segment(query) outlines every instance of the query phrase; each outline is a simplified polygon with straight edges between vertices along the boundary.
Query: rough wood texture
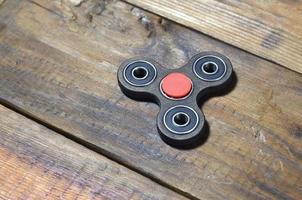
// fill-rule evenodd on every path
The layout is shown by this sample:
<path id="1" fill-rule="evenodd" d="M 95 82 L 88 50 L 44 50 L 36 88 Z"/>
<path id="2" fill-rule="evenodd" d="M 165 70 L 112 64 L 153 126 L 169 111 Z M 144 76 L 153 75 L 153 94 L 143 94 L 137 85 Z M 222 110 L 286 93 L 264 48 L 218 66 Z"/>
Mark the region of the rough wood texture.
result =
<path id="1" fill-rule="evenodd" d="M 38 0 L 34 2 L 11 0 L 4 3 L 0 11 L 1 34 L 0 39 L 0 102 L 8 103 L 25 113 L 58 129 L 82 143 L 163 183 L 188 196 L 203 199 L 302 199 L 302 123 L 302 82 L 301 75 L 210 38 L 132 7 L 119 1 L 87 1 L 76 7 L 72 6 L 66 1 L 54 1 Z M 228 56 L 233 63 L 238 81 L 233 91 L 226 96 L 210 99 L 203 106 L 210 128 L 210 136 L 204 145 L 192 150 L 182 151 L 170 147 L 163 143 L 157 133 L 155 120 L 158 109 L 156 105 L 147 103 L 138 103 L 127 98 L 121 93 L 116 81 L 116 70 L 123 60 L 136 55 L 144 55 L 156 59 L 167 67 L 176 67 L 186 62 L 189 57 L 198 52 L 206 50 L 215 50 Z"/>
<path id="2" fill-rule="evenodd" d="M 245 1 L 223 0 L 192 0 L 188 1 L 176 0 L 124 0 L 126 1 L 189 27 L 193 28 L 206 34 L 253 53 L 259 56 L 273 61 L 295 71 L 302 73 L 302 66 L 300 63 L 302 59 L 302 6 L 301 1 L 285 1 L 281 0 L 265 1 L 257 1 L 251 0 Z"/>
<path id="3" fill-rule="evenodd" d="M 122 166 L 109 160 L 102 156 L 81 146 L 62 136 L 0 105 L 0 168 L 0 199 L 70 199 L 114 199 L 118 200 L 127 199 L 186 199 L 177 194 Z"/>

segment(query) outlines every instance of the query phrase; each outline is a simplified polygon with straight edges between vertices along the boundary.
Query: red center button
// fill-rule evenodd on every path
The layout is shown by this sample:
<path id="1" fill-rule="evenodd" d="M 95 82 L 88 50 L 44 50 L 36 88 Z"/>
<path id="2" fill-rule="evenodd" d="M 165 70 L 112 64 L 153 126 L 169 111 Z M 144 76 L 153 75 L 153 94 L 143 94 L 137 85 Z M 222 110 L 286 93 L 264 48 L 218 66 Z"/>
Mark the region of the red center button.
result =
<path id="1" fill-rule="evenodd" d="M 191 79 L 184 74 L 183 73 L 175 72 L 176 73 L 171 73 L 166 76 L 162 81 L 161 87 L 163 92 L 169 97 L 177 99 L 186 97 L 191 91 L 192 89 L 192 83 Z"/>

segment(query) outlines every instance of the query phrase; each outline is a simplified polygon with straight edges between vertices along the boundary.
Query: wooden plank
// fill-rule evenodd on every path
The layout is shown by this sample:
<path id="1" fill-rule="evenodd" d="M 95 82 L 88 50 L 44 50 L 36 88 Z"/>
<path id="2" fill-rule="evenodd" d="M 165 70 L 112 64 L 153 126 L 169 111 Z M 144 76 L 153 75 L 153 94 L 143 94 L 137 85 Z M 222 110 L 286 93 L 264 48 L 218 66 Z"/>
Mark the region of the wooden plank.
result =
<path id="1" fill-rule="evenodd" d="M 118 164 L 52 131 L 0 105 L 0 133 L 1 137 L 0 144 L 0 199 L 115 199 L 119 200 L 126 199 L 185 199 L 185 198 Z"/>
<path id="2" fill-rule="evenodd" d="M 259 56 L 275 62 L 295 71 L 302 73 L 302 65 L 298 64 L 302 58 L 302 5 L 301 1 L 284 1 L 280 0 L 266 1 L 259 1 L 249 0 L 245 1 L 223 0 L 192 0 L 188 1 L 174 0 L 124 0 L 127 2 L 153 12 L 174 21 L 202 32 L 213 37 L 238 47 Z"/>
<path id="3" fill-rule="evenodd" d="M 302 86 L 301 75 L 266 61 L 171 22 L 165 22 L 158 17 L 135 8 L 119 1 L 107 1 L 101 6 L 88 0 L 77 7 L 70 6 L 67 1 L 55 1 L 37 0 L 33 3 L 22 1 L 13 11 L 6 8 L 18 1 L 5 1 L 0 12 L 1 31 L 0 40 L 0 98 L 2 103 L 6 103 L 44 123 L 112 158 L 190 197 L 205 199 L 301 199 L 302 154 L 301 150 Z M 123 60 L 136 55 L 143 55 L 156 59 L 167 67 L 176 67 L 186 62 L 189 57 L 202 50 L 215 50 L 228 56 L 232 61 L 238 80 L 234 90 L 228 95 L 211 99 L 202 106 L 210 126 L 210 136 L 204 145 L 192 150 L 182 151 L 170 147 L 163 143 L 157 133 L 155 120 L 158 109 L 156 105 L 147 103 L 138 103 L 127 98 L 121 93 L 116 81 L 116 73 L 118 66 Z"/>

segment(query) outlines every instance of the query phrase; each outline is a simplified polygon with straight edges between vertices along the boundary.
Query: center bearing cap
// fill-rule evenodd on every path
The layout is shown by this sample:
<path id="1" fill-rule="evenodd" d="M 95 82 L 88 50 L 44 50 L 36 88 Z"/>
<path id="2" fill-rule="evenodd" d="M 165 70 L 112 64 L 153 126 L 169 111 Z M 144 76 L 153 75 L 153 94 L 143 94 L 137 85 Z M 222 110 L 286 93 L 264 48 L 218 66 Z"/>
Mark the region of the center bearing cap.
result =
<path id="1" fill-rule="evenodd" d="M 176 72 L 168 74 L 168 75 L 162 80 L 161 87 L 162 92 L 167 96 L 174 99 L 180 99 L 185 97 L 189 95 L 192 90 L 192 83 L 191 79 L 184 74 L 182 73 Z"/>

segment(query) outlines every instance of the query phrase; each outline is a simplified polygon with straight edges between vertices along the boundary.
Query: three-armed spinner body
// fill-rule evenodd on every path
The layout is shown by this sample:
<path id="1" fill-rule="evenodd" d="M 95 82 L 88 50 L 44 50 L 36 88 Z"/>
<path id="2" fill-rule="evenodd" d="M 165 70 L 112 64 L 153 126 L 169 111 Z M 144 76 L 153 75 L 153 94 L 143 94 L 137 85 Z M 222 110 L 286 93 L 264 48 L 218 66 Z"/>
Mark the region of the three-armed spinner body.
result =
<path id="1" fill-rule="evenodd" d="M 204 52 L 194 56 L 183 66 L 177 69 L 166 69 L 152 59 L 146 58 L 138 58 L 130 59 L 122 63 L 118 71 L 118 82 L 124 94 L 133 99 L 139 100 L 156 102 L 161 107 L 157 117 L 157 125 L 161 138 L 167 143 L 176 147 L 186 146 L 196 142 L 201 138 L 205 131 L 205 118 L 203 113 L 199 107 L 199 103 L 205 95 L 207 95 L 214 91 L 224 90 L 222 89 L 227 86 L 232 76 L 232 65 L 228 58 L 221 54 L 214 52 Z"/>

